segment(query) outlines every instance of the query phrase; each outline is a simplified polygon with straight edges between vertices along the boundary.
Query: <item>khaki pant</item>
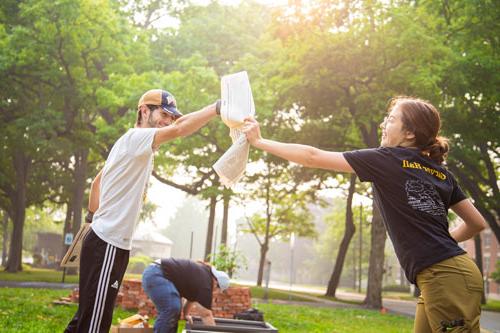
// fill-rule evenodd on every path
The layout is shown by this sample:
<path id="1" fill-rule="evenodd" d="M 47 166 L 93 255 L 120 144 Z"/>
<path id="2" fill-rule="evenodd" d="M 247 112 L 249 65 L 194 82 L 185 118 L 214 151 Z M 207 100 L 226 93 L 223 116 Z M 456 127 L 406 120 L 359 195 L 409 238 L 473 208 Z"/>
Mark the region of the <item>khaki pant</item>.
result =
<path id="1" fill-rule="evenodd" d="M 466 253 L 444 260 L 425 269 L 417 275 L 417 284 L 421 291 L 417 306 L 414 328 L 414 333 L 449 332 L 480 332 L 480 317 L 481 309 L 480 305 L 483 289 L 483 283 L 481 274 L 475 263 Z M 443 324 L 448 327 L 443 328 Z"/>

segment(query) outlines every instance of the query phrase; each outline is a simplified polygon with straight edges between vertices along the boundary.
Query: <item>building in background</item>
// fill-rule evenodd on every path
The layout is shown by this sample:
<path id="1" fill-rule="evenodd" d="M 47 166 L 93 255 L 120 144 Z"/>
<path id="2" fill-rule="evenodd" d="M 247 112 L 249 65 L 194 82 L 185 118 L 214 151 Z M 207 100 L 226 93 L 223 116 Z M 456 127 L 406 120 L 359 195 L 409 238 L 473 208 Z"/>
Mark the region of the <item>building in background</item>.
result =
<path id="1" fill-rule="evenodd" d="M 173 243 L 171 240 L 157 232 L 151 232 L 145 229 L 138 228 L 137 232 L 134 235 L 132 243 L 132 249 L 130 255 L 133 256 L 140 255 L 144 255 L 153 258 L 163 258 L 170 257 Z"/>
<path id="2" fill-rule="evenodd" d="M 58 233 L 48 232 L 37 232 L 37 238 L 36 243 L 33 250 L 33 264 L 35 267 L 48 268 L 58 268 L 61 258 L 62 235 Z"/>

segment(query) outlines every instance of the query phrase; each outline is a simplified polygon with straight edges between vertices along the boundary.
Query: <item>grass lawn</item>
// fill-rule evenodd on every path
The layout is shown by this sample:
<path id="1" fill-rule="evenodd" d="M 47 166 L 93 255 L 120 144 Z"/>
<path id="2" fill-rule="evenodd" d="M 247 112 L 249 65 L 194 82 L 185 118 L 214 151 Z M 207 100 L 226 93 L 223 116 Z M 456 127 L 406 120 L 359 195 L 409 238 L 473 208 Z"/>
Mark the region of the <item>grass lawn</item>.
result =
<path id="1" fill-rule="evenodd" d="M 68 296 L 69 290 L 53 290 L 41 289 L 19 288 L 0 288 L 0 323 L 1 331 L 7 333 L 28 332 L 47 333 L 62 332 L 67 324 L 73 316 L 77 308 L 76 304 L 67 306 L 51 304 L 61 296 Z M 135 313 L 116 309 L 114 315 L 113 323 L 117 323 L 118 318 L 125 318 Z"/>
<path id="2" fill-rule="evenodd" d="M 491 300 L 491 299 L 487 301 L 487 304 L 483 305 L 482 308 L 484 310 L 492 311 L 496 312 L 500 312 L 500 300 Z"/>
<path id="3" fill-rule="evenodd" d="M 320 333 L 378 332 L 397 333 L 412 332 L 412 319 L 387 314 L 383 315 L 376 311 L 321 308 L 302 306 L 267 304 L 261 303 L 256 306 L 264 312 L 266 320 L 279 329 L 280 333 L 311 333 L 316 332 Z M 0 326 L 5 333 L 31 332 L 44 333 L 62 332 L 67 323 L 71 318 L 76 310 L 76 305 L 66 306 L 53 306 L 52 301 L 62 296 L 66 296 L 69 291 L 61 290 L 52 290 L 21 288 L 0 288 Z M 117 323 L 118 318 L 124 318 L 134 313 L 115 308 L 113 323 Z M 181 332 L 184 326 L 182 321 L 178 332 Z"/>
<path id="4" fill-rule="evenodd" d="M 264 312 L 265 320 L 270 323 L 278 329 L 280 333 L 357 333 L 361 332 L 366 333 L 404 333 L 413 331 L 413 320 L 406 317 L 387 314 L 382 315 L 377 311 L 354 309 L 322 308 L 288 305 L 262 304 L 257 305 L 258 309 Z"/>

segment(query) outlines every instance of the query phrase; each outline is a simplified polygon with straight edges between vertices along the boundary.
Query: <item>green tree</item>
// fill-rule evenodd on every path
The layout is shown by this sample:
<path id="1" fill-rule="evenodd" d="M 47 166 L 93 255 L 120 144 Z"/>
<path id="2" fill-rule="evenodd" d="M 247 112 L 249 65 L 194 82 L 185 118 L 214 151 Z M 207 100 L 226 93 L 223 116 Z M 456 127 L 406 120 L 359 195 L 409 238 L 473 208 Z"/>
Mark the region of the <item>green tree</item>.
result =
<path id="1" fill-rule="evenodd" d="M 450 52 L 443 44 L 440 36 L 435 36 L 426 26 L 431 20 L 418 14 L 412 6 L 374 1 L 367 2 L 355 1 L 345 6 L 341 11 L 334 2 L 318 2 L 313 4 L 310 11 L 300 6 L 279 15 L 275 25 L 275 34 L 283 40 L 287 65 L 279 66 L 280 73 L 275 79 L 284 82 L 283 89 L 279 91 L 282 108 L 297 108 L 305 123 L 314 121 L 322 123 L 322 127 L 330 128 L 330 133 L 322 137 L 312 135 L 317 141 L 307 142 L 316 146 L 334 150 L 378 146 L 378 129 L 389 98 L 398 94 L 415 95 L 437 101 L 439 81 Z M 385 239 L 386 235 L 380 214 L 375 206 L 373 212 L 370 270 L 367 295 L 365 302 L 369 307 L 381 308 L 381 290 Z M 347 144 L 335 145 L 335 136 L 345 137 L 339 128 L 343 128 L 349 132 Z M 309 133 L 318 128 L 313 125 Z"/>
<path id="2" fill-rule="evenodd" d="M 213 1 L 207 6 L 190 6 L 183 9 L 178 15 L 179 25 L 177 29 L 166 30 L 158 36 L 160 44 L 167 46 L 154 57 L 162 60 L 158 65 L 166 71 L 171 72 L 175 71 L 183 79 L 178 87 L 169 88 L 177 97 L 179 104 L 188 109 L 195 109 L 203 106 L 219 97 L 220 86 L 219 76 L 241 69 L 239 62 L 242 57 L 256 50 L 256 42 L 262 33 L 269 19 L 264 7 L 256 3 L 244 2 L 236 6 L 225 6 Z M 227 127 L 221 122 L 214 121 L 194 135 L 178 141 L 173 149 L 169 148 L 170 153 L 169 160 L 155 164 L 164 166 L 155 169 L 154 176 L 162 182 L 208 201 L 209 213 L 205 252 L 206 257 L 212 252 L 212 241 L 214 229 L 216 206 L 222 200 L 223 208 L 222 243 L 227 242 L 227 224 L 231 199 L 234 193 L 231 189 L 222 188 L 217 175 L 211 167 L 231 144 Z M 187 180 L 182 182 L 176 179 L 180 174 Z M 168 87 L 173 86 L 169 82 Z"/>
<path id="3" fill-rule="evenodd" d="M 6 171 L 5 179 L 18 180 L 14 186 L 5 185 L 6 193 L 17 193 L 10 196 L 14 226 L 8 269 L 14 271 L 20 269 L 22 234 L 25 207 L 29 206 L 25 188 L 31 184 L 44 187 L 28 191 L 32 196 L 51 197 L 61 203 L 67 202 L 68 220 L 74 232 L 79 228 L 88 170 L 87 162 L 94 127 L 90 124 L 100 107 L 96 103 L 96 92 L 100 84 L 109 78 L 109 72 L 118 71 L 114 61 L 123 60 L 123 52 L 132 43 L 123 43 L 127 26 L 126 21 L 118 16 L 119 12 L 113 3 L 94 3 L 90 1 L 61 1 L 56 4 L 42 0 L 23 3 L 7 3 L 1 8 L 3 16 L 9 16 L 4 42 L 6 47 L 2 49 L 2 56 L 6 61 L 2 62 L 3 86 L 2 125 L 9 125 L 6 147 L 16 153 L 2 155 L 11 157 L 13 174 Z M 73 180 L 73 182 L 58 180 L 60 177 Z M 64 160 L 72 162 L 60 164 Z M 41 203 L 42 199 L 33 201 Z M 7 160 L 2 165 L 9 164 Z"/>
<path id="4" fill-rule="evenodd" d="M 178 17 L 180 22 L 178 29 L 167 31 L 164 37 L 166 45 L 169 45 L 169 55 L 181 60 L 190 57 L 194 54 L 198 53 L 208 62 L 208 66 L 214 69 L 219 76 L 232 72 L 242 57 L 247 54 L 254 54 L 258 51 L 257 46 L 258 42 L 270 21 L 269 9 L 265 6 L 253 1 L 243 1 L 235 6 L 225 5 L 213 0 L 206 6 L 191 5 L 183 9 Z"/>
<path id="5" fill-rule="evenodd" d="M 435 30 L 441 35 L 445 36 L 444 42 L 450 47 L 454 55 L 440 85 L 442 92 L 441 106 L 443 119 L 443 129 L 453 142 L 448 165 L 458 178 L 460 183 L 473 199 L 476 206 L 486 219 L 496 238 L 500 242 L 500 227 L 497 222 L 500 215 L 500 195 L 498 184 L 499 135 L 498 137 L 500 100 L 498 88 L 500 84 L 500 69 L 498 32 L 500 31 L 499 16 L 495 3 L 491 1 L 459 1 L 438 3 L 426 1 L 421 4 L 423 10 L 435 17 Z"/>
<path id="6" fill-rule="evenodd" d="M 357 284 L 359 275 L 360 259 L 361 257 L 361 269 L 364 270 L 368 265 L 368 257 L 370 246 L 370 223 L 367 222 L 371 220 L 370 212 L 372 207 L 366 206 L 361 207 L 352 205 L 352 221 L 355 227 L 355 232 L 351 240 L 349 248 L 346 253 L 341 277 L 341 281 L 348 279 L 352 282 L 353 289 Z M 345 238 L 346 230 L 345 226 L 346 222 L 347 202 L 343 196 L 333 198 L 328 207 L 329 212 L 324 218 L 326 228 L 321 232 L 315 245 L 315 253 L 321 259 L 336 264 L 336 257 L 331 254 L 338 253 L 341 242 Z M 358 183 L 357 188 L 363 185 Z M 362 234 L 360 238 L 359 235 L 361 230 Z M 359 228 L 361 222 L 363 225 Z M 331 272 L 333 270 L 327 269 Z M 330 273 L 330 280 L 332 274 Z"/>
<path id="7" fill-rule="evenodd" d="M 310 237 L 315 236 L 314 224 L 312 216 L 307 207 L 311 197 L 311 192 L 307 190 L 300 190 L 298 187 L 299 183 L 293 183 L 292 175 L 288 169 L 269 163 L 262 167 L 262 170 L 252 175 L 248 176 L 247 188 L 245 192 L 245 200 L 251 199 L 263 202 L 264 212 L 258 212 L 246 218 L 248 227 L 244 232 L 252 233 L 255 237 L 260 247 L 260 253 L 259 268 L 257 280 L 257 285 L 261 286 L 262 284 L 264 265 L 267 253 L 272 239 L 288 240 L 292 233 L 299 237 Z"/>
<path id="8" fill-rule="evenodd" d="M 175 215 L 169 221 L 168 227 L 162 229 L 161 233 L 173 241 L 172 252 L 173 257 L 196 259 L 204 259 L 204 243 L 206 232 L 205 225 L 208 215 L 200 201 L 193 196 L 189 196 L 183 202 L 181 206 L 177 208 Z"/>

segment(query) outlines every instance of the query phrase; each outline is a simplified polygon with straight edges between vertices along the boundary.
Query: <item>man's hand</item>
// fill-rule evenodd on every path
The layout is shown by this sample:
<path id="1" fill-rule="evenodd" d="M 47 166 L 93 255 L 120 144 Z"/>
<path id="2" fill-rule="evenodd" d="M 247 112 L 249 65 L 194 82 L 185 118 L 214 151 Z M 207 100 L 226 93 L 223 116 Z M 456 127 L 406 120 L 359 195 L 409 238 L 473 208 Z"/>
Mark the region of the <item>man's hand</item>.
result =
<path id="1" fill-rule="evenodd" d="M 90 223 L 92 223 L 93 219 L 94 213 L 90 211 L 87 211 L 87 213 L 85 217 L 85 222 Z"/>
<path id="2" fill-rule="evenodd" d="M 215 322 L 212 311 L 204 307 L 200 304 L 197 302 L 195 302 L 187 301 L 184 307 L 184 316 L 186 320 L 187 321 L 191 320 L 190 324 L 191 322 L 192 324 L 192 318 L 189 314 L 191 307 L 195 304 L 196 304 L 196 308 L 198 313 L 201 318 L 203 324 L 205 325 L 209 325 L 214 326 Z"/>
<path id="3" fill-rule="evenodd" d="M 220 115 L 221 107 L 221 101 L 219 98 L 216 102 L 216 111 L 217 115 Z"/>
<path id="4" fill-rule="evenodd" d="M 215 326 L 216 324 L 213 316 L 211 311 L 207 311 L 209 312 L 201 316 L 202 321 L 204 325 L 206 325 Z"/>
<path id="5" fill-rule="evenodd" d="M 184 302 L 183 312 L 185 320 L 192 324 L 193 322 L 192 316 L 189 314 L 191 309 L 193 305 L 193 302 L 186 300 L 185 304 Z"/>

